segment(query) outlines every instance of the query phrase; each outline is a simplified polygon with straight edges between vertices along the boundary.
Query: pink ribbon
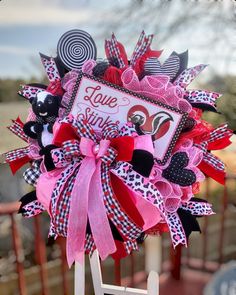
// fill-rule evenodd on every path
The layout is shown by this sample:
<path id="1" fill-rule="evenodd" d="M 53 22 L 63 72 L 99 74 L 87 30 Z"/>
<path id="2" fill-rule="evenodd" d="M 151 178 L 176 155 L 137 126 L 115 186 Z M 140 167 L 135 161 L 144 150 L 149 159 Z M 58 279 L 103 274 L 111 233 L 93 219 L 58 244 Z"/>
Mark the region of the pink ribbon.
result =
<path id="1" fill-rule="evenodd" d="M 82 137 L 79 146 L 81 154 L 85 156 L 85 157 L 82 161 L 79 172 L 76 177 L 75 184 L 72 191 L 69 218 L 68 222 L 67 243 L 67 257 L 69 266 L 71 266 L 75 260 L 83 263 L 85 241 L 87 222 L 87 218 L 88 218 L 95 244 L 102 259 L 104 259 L 110 254 L 116 252 L 116 246 L 112 234 L 103 201 L 103 195 L 101 181 L 101 159 L 106 153 L 110 144 L 110 140 L 101 140 L 99 145 L 94 142 L 90 139 Z"/>

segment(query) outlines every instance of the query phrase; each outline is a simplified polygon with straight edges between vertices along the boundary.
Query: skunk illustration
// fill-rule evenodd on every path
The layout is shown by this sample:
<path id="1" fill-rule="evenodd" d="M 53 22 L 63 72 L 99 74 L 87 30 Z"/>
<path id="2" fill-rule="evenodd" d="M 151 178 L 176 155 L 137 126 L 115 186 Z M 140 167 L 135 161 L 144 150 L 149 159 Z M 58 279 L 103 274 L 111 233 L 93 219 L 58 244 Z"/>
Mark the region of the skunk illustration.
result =
<path id="1" fill-rule="evenodd" d="M 170 126 L 170 122 L 173 121 L 173 117 L 167 112 L 163 111 L 161 111 L 150 116 L 147 110 L 144 106 L 138 105 L 136 105 L 131 108 L 128 112 L 127 117 L 128 121 L 130 121 L 134 124 L 136 129 L 139 134 L 148 134 L 153 135 L 153 140 L 156 140 L 160 138 L 165 135 L 168 131 Z"/>

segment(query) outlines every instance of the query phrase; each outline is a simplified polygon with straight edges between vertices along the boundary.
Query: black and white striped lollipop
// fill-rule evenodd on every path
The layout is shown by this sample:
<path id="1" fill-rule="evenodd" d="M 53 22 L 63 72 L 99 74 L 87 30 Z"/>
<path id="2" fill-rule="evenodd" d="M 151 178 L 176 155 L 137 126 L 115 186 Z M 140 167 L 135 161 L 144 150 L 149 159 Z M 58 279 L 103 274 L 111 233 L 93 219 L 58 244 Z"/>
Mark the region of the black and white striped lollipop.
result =
<path id="1" fill-rule="evenodd" d="M 57 50 L 58 56 L 64 66 L 67 70 L 76 69 L 81 69 L 84 62 L 90 59 L 96 60 L 97 50 L 96 45 L 90 34 L 82 30 L 77 29 L 73 29 L 63 34 L 60 39 L 57 46 Z"/>

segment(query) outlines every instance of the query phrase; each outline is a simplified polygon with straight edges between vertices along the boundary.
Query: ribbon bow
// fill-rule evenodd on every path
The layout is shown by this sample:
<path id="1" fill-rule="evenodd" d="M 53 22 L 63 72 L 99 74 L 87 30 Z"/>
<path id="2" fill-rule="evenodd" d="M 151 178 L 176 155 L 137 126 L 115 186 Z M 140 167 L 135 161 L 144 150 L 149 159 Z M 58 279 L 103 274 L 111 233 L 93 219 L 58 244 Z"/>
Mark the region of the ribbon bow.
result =
<path id="1" fill-rule="evenodd" d="M 126 153 L 126 160 L 131 160 L 133 149 L 133 138 L 126 136 L 125 138 L 105 139 L 98 140 L 92 128 L 85 122 L 77 121 L 72 117 L 68 117 L 63 120 L 55 138 L 56 143 L 62 141 L 61 148 L 52 151 L 52 156 L 55 166 L 58 168 L 68 165 L 68 163 L 78 162 L 80 166 L 79 171 L 76 176 L 71 195 L 70 209 L 69 214 L 67 234 L 67 256 L 69 267 L 76 260 L 83 262 L 83 255 L 85 244 L 85 240 L 87 223 L 88 219 L 95 244 L 102 259 L 104 259 L 110 254 L 115 252 L 116 248 L 109 223 L 103 199 L 104 192 L 102 188 L 102 171 L 110 168 L 109 167 L 118 155 L 118 150 L 128 146 L 128 150 Z M 109 137 L 109 135 L 118 135 L 110 125 L 108 133 L 106 129 L 103 134 Z M 75 127 L 76 133 L 70 132 L 65 133 L 65 129 L 68 129 L 68 123 Z M 74 139 L 65 140 L 67 136 Z M 117 150 L 111 146 L 112 145 L 116 146 Z"/>

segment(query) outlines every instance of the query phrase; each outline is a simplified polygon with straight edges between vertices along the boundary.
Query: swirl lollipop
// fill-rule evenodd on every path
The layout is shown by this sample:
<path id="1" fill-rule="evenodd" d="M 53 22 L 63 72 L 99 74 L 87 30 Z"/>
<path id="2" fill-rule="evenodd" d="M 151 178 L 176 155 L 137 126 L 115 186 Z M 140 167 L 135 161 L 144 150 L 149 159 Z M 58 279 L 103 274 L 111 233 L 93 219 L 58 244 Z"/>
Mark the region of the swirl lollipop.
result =
<path id="1" fill-rule="evenodd" d="M 58 56 L 64 66 L 67 70 L 76 69 L 81 69 L 84 62 L 90 59 L 96 59 L 97 49 L 94 41 L 90 35 L 86 32 L 82 30 L 75 29 L 69 31 L 62 35 L 58 43 L 57 48 Z"/>

